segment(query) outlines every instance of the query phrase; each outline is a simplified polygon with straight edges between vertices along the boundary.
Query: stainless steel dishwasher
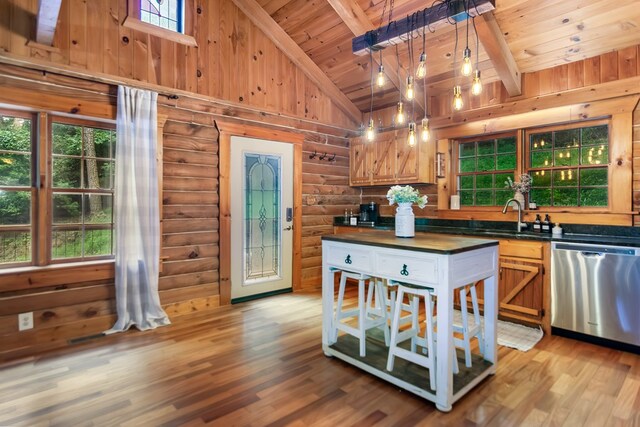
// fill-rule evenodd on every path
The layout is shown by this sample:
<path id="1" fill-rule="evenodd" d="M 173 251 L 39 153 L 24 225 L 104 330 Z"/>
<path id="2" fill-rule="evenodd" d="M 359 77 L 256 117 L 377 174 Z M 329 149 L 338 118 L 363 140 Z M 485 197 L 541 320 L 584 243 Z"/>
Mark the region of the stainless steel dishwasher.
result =
<path id="1" fill-rule="evenodd" d="M 595 245 L 587 244 L 571 244 L 554 242 L 552 248 L 551 294 L 552 300 L 551 323 L 553 327 L 640 347 L 640 248 Z"/>

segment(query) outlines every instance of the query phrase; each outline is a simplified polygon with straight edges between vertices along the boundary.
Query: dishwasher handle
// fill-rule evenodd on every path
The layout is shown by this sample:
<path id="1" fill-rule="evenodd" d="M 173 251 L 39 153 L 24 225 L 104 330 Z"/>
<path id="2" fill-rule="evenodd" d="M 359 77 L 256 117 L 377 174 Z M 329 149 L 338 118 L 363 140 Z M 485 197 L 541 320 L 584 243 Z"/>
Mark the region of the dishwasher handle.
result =
<path id="1" fill-rule="evenodd" d="M 593 257 L 591 258 L 603 257 L 605 254 L 601 252 L 587 251 L 581 251 L 580 254 L 584 257 Z"/>
<path id="2" fill-rule="evenodd" d="M 636 248 L 631 248 L 623 247 L 587 245 L 564 243 L 557 243 L 554 247 L 555 250 L 563 250 L 579 252 L 586 256 L 592 256 L 596 254 L 604 255 L 605 254 L 628 255 L 636 255 Z"/>

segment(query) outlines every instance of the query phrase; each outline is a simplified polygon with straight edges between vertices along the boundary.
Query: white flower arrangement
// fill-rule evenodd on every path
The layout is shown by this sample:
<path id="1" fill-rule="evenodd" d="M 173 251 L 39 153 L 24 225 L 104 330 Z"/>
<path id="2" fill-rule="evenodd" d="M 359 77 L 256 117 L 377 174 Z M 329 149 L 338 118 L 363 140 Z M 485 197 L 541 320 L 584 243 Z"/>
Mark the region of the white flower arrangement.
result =
<path id="1" fill-rule="evenodd" d="M 428 197 L 425 195 L 420 196 L 419 192 L 409 185 L 403 186 L 396 185 L 391 187 L 386 196 L 389 202 L 389 205 L 392 205 L 396 203 L 416 203 L 420 209 L 425 207 L 428 202 Z"/>
<path id="2" fill-rule="evenodd" d="M 532 177 L 528 174 L 522 174 L 519 176 L 520 182 L 514 182 L 509 176 L 505 182 L 505 188 L 509 188 L 515 191 L 523 194 L 527 194 L 531 190 L 532 182 Z"/>

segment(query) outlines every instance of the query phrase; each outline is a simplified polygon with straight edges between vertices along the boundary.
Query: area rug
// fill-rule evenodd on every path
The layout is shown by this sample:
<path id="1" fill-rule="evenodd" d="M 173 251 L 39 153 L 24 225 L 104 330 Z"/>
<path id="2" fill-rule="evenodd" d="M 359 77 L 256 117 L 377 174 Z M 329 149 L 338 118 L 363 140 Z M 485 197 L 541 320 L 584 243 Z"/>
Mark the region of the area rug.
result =
<path id="1" fill-rule="evenodd" d="M 497 341 L 499 345 L 517 349 L 524 352 L 528 351 L 534 347 L 542 338 L 544 334 L 541 328 L 535 328 L 509 322 L 498 320 L 497 327 Z M 461 311 L 454 310 L 454 324 L 458 325 L 462 325 Z M 469 321 L 471 325 L 475 324 L 473 315 L 469 313 Z M 484 322 L 484 318 L 481 316 L 481 322 Z"/>

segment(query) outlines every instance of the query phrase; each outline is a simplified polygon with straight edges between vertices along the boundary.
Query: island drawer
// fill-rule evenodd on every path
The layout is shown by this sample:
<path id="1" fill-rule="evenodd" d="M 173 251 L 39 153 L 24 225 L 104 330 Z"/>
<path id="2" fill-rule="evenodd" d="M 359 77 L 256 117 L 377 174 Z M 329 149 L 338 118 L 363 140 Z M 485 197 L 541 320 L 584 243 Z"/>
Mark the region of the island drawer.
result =
<path id="1" fill-rule="evenodd" d="M 420 257 L 386 253 L 387 252 L 377 252 L 375 259 L 375 267 L 376 275 L 410 283 L 421 284 L 435 284 L 438 282 L 437 273 L 437 259 L 434 257 L 422 256 Z"/>
<path id="2" fill-rule="evenodd" d="M 354 271 L 360 271 L 369 274 L 373 271 L 370 252 L 361 247 L 341 244 L 342 245 L 328 245 L 326 253 L 328 264 L 347 270 Z"/>

